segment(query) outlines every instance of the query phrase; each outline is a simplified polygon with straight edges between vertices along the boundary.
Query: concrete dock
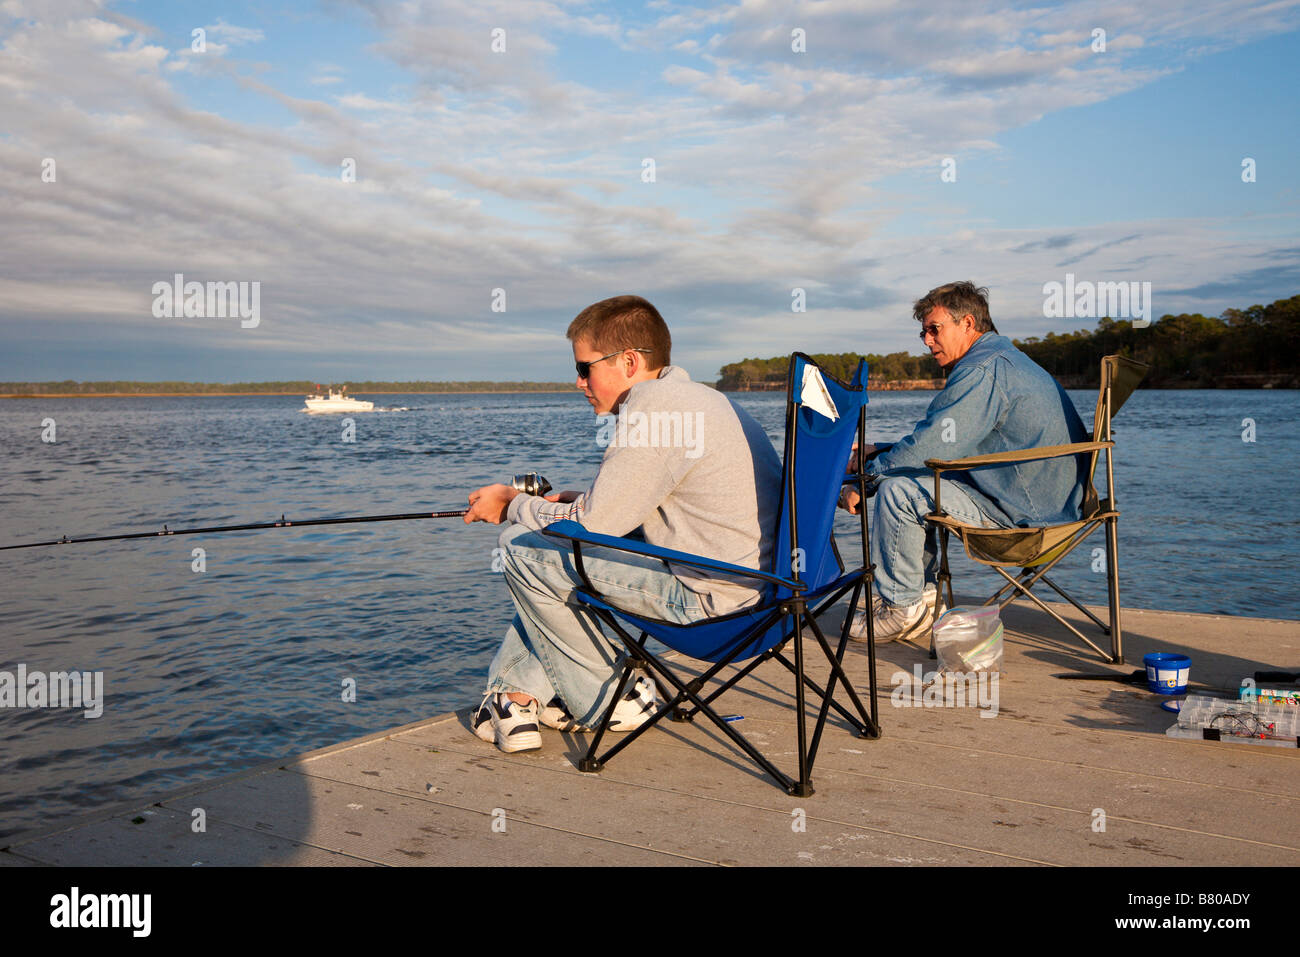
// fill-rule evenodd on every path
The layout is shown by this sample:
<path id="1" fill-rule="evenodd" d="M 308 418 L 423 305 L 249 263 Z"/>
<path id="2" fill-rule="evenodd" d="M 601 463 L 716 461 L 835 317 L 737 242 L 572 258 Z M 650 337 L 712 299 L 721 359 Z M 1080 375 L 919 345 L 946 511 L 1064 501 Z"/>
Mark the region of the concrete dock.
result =
<path id="1" fill-rule="evenodd" d="M 1125 611 L 1125 666 L 1107 666 L 1043 613 L 1017 604 L 1006 610 L 1005 671 L 999 682 L 998 709 L 897 707 L 891 700 L 896 674 L 934 668 L 925 650 L 906 643 L 878 647 L 881 740 L 857 739 L 832 715 L 814 771 L 815 795 L 791 798 L 706 722 L 666 723 L 645 735 L 595 776 L 576 770 L 589 736 L 543 730 L 543 750 L 506 756 L 469 733 L 468 708 L 12 838 L 0 854 L 2 865 L 612 865 L 1300 865 L 1300 749 L 1170 739 L 1163 732 L 1176 721 L 1146 689 L 1118 682 L 1060 680 L 1053 673 L 1083 671 L 1129 674 L 1149 650 L 1184 651 L 1193 657 L 1192 681 L 1230 693 L 1256 670 L 1300 671 L 1300 622 L 1135 610 Z M 795 771 L 792 679 L 771 662 L 721 700 L 719 710 L 789 774 Z M 854 642 L 846 655 L 846 670 L 865 689 L 866 648 Z M 1067 606 L 1054 606 L 1071 621 L 1083 618 Z"/>

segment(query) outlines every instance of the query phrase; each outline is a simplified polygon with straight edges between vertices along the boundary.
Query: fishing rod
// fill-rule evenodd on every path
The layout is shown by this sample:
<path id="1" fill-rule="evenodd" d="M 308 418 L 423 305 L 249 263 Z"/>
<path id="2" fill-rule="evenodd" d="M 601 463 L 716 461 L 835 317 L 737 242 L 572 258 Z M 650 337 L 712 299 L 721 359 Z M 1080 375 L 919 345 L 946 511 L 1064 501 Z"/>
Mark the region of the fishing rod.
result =
<path id="1" fill-rule="evenodd" d="M 287 520 L 283 515 L 275 522 L 179 529 L 171 529 L 164 525 L 161 531 L 78 538 L 63 537 L 57 540 L 5 546 L 0 546 L 0 550 L 6 550 L 57 545 L 161 537 L 189 534 L 197 534 L 278 528 L 388 521 L 461 517 L 467 514 L 469 509 L 447 511 L 402 513 L 367 516 L 356 516 L 296 521 Z M 513 476 L 511 486 L 526 494 L 544 495 L 552 490 L 551 484 L 540 473 L 528 472 Z"/>

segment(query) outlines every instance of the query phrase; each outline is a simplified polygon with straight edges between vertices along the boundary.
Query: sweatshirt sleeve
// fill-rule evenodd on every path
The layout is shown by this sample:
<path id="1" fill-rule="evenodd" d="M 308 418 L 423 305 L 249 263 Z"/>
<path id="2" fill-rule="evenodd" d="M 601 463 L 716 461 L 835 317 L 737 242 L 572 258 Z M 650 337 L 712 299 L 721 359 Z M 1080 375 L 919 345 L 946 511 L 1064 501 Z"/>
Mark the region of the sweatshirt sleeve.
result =
<path id="1" fill-rule="evenodd" d="M 534 529 L 564 519 L 576 520 L 591 532 L 622 537 L 642 525 L 669 496 L 694 462 L 684 456 L 683 449 L 614 441 L 608 446 L 598 473 L 590 489 L 572 503 L 550 503 L 540 497 L 520 494 L 513 499 L 507 511 L 508 519 Z M 620 415 L 634 413 L 635 409 L 622 411 Z"/>
<path id="2" fill-rule="evenodd" d="M 541 496 L 518 494 L 510 503 L 507 510 L 507 516 L 510 522 L 522 524 L 531 529 L 538 530 L 554 522 L 569 519 L 582 523 L 586 498 L 589 493 L 581 493 L 573 503 L 550 502 Z"/>
<path id="3" fill-rule="evenodd" d="M 927 459 L 953 459 L 975 454 L 982 442 L 1006 416 L 1007 399 L 993 371 L 993 363 L 986 363 L 958 373 L 949 379 L 945 387 L 929 406 L 926 416 L 911 433 L 865 464 L 866 473 L 875 476 L 903 470 L 923 470 Z"/>

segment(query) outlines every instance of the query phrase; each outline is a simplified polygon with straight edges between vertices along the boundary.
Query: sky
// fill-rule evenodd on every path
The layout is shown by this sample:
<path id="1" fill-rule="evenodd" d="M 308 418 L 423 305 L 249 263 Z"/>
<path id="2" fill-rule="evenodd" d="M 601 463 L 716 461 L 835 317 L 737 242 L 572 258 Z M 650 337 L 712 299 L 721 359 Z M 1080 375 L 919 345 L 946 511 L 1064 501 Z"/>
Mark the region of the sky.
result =
<path id="1" fill-rule="evenodd" d="M 567 322 L 592 301 L 633 292 L 658 306 L 673 333 L 675 364 L 710 382 L 724 363 L 791 352 L 921 352 L 910 304 L 937 284 L 965 278 L 987 287 L 998 331 L 1019 338 L 1095 327 L 1095 319 L 1045 316 L 1046 283 L 1149 282 L 1152 313 L 1212 314 L 1300 294 L 1300 0 L 1010 3 L 987 0 L 858 0 L 606 3 L 559 0 L 231 0 L 0 0 L 0 381 L 571 380 Z M 196 298 L 190 315 L 166 293 L 179 274 L 183 282 L 244 284 L 244 318 L 219 317 Z"/>

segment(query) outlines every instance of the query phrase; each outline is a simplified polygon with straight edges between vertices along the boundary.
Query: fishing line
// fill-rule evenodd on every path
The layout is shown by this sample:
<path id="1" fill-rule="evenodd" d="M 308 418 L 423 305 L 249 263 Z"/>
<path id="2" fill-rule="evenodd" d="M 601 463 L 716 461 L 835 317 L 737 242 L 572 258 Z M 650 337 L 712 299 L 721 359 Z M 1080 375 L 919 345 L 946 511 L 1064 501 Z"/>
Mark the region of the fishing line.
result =
<path id="1" fill-rule="evenodd" d="M 279 521 L 263 523 L 176 529 L 171 529 L 165 524 L 161 531 L 141 532 L 116 535 L 70 538 L 65 535 L 58 540 L 0 546 L 0 550 L 7 550 L 58 545 L 162 537 L 191 534 L 201 534 L 264 529 L 390 521 L 463 517 L 470 509 L 432 512 L 416 512 L 366 516 L 355 516 L 295 521 L 286 519 L 283 513 Z M 540 473 L 528 472 L 513 476 L 511 486 L 526 494 L 544 495 L 552 490 L 551 484 Z"/>

